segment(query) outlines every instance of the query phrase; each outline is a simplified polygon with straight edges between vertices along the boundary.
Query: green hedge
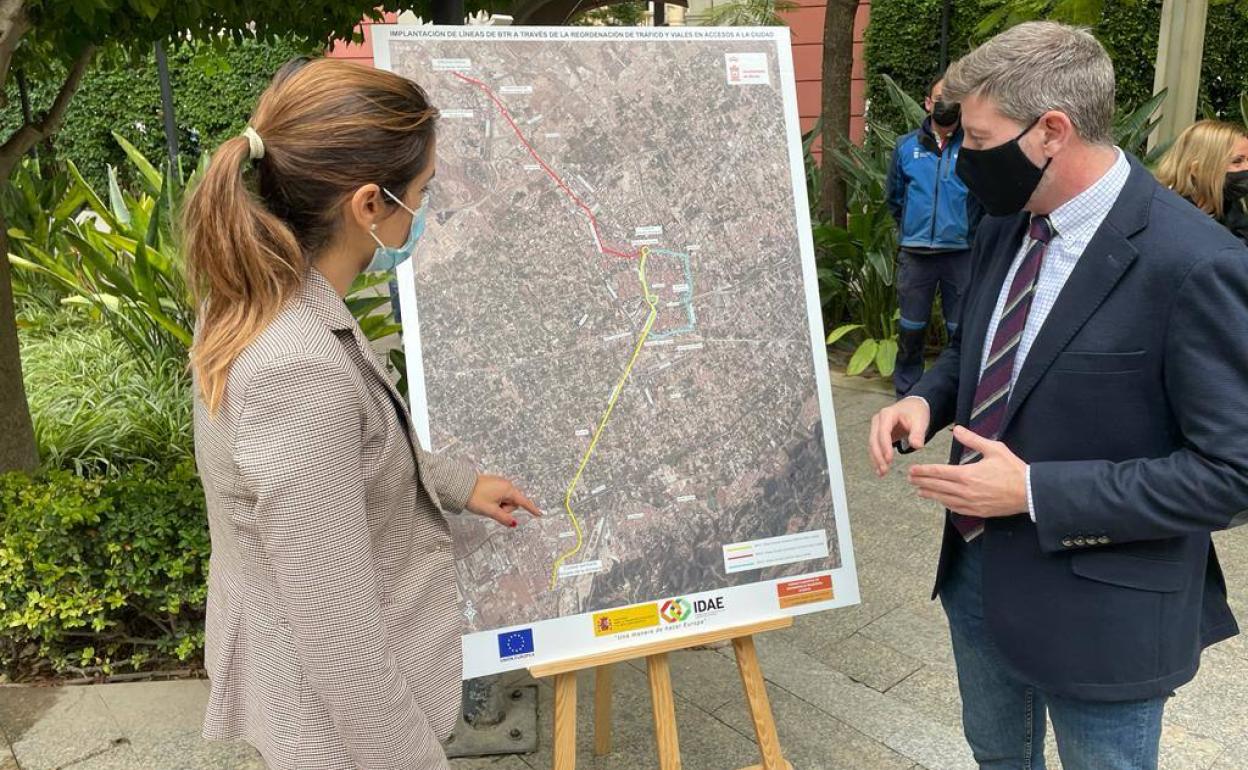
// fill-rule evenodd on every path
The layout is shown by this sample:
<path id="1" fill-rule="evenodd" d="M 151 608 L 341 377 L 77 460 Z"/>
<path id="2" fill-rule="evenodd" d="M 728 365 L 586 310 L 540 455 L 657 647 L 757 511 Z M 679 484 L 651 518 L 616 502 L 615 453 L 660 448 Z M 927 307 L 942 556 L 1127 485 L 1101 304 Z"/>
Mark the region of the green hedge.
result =
<path id="1" fill-rule="evenodd" d="M 904 91 L 921 101 L 928 84 L 939 68 L 939 47 L 942 0 L 873 0 L 865 40 L 865 54 L 870 118 L 880 124 L 900 129 L 905 123 L 900 111 L 891 101 L 882 75 L 890 75 Z M 953 3 L 949 39 L 949 54 L 951 61 L 971 49 L 971 32 L 982 15 L 975 0 Z"/>
<path id="2" fill-rule="evenodd" d="M 295 40 L 265 41 L 248 40 L 216 52 L 207 46 L 185 45 L 168 52 L 180 147 L 186 156 L 187 168 L 191 168 L 201 149 L 209 149 L 242 130 L 261 91 L 284 61 L 309 51 L 309 44 Z M 104 60 L 93 68 L 74 97 L 61 130 L 52 141 L 56 158 L 73 160 L 96 189 L 107 189 L 106 165 L 111 164 L 126 174 L 131 167 L 110 132 L 118 131 L 152 159 L 167 157 L 158 76 L 152 54 L 136 65 Z M 10 85 L 8 106 L 0 113 L 0 131 L 7 135 L 21 124 L 21 110 L 16 85 Z M 60 83 L 31 83 L 32 108 L 37 112 L 50 106 Z"/>
<path id="3" fill-rule="evenodd" d="M 12 678 L 78 671 L 93 675 L 198 664 L 203 644 L 203 624 L 209 542 L 202 489 L 190 462 L 184 462 L 158 472 L 137 468 L 123 477 L 86 479 L 65 471 L 51 471 L 32 477 L 21 474 L 0 475 L 0 653 Z"/>
<path id="4" fill-rule="evenodd" d="M 919 96 L 938 68 L 941 0 L 874 0 L 866 36 L 866 60 L 871 116 L 886 125 L 903 125 L 898 112 L 889 99 L 882 75 L 888 74 L 911 95 Z M 1152 93 L 1156 50 L 1162 0 L 1106 0 L 1102 21 L 1094 30 L 1111 55 L 1116 69 L 1119 110 L 1128 111 L 1142 104 Z M 1239 95 L 1248 89 L 1248 15 L 1233 2 L 1210 7 L 1206 35 L 1201 88 L 1202 111 L 1207 114 L 1237 116 Z M 950 29 L 949 55 L 952 61 L 969 51 L 976 42 L 974 30 L 984 11 L 977 0 L 954 3 Z"/>

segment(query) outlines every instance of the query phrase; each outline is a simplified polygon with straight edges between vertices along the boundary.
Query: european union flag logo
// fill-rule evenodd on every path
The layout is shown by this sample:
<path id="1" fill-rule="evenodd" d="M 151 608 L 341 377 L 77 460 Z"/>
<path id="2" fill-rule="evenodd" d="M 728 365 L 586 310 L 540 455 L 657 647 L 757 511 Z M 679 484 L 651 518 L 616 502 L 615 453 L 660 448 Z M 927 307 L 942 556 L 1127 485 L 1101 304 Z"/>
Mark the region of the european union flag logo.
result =
<path id="1" fill-rule="evenodd" d="M 502 661 L 533 654 L 535 649 L 532 628 L 518 630 L 498 634 L 499 655 Z"/>

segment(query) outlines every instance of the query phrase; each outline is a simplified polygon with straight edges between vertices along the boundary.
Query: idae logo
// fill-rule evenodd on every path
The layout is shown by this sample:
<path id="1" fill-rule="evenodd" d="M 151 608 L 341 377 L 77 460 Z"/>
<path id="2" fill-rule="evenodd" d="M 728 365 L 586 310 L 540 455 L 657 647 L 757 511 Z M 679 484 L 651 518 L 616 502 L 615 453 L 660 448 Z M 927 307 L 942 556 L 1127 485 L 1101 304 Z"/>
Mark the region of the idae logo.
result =
<path id="1" fill-rule="evenodd" d="M 674 624 L 688 621 L 696 616 L 700 617 L 717 614 L 725 610 L 725 602 L 721 595 L 690 600 L 682 597 L 669 599 L 662 604 L 660 610 L 660 615 L 663 621 L 668 624 Z"/>
<path id="2" fill-rule="evenodd" d="M 725 610 L 725 601 L 723 596 L 713 596 L 693 600 L 693 612 L 700 616 L 705 616 L 717 614 Z"/>
<path id="3" fill-rule="evenodd" d="M 684 598 L 674 598 L 665 601 L 660 610 L 660 615 L 665 623 L 672 624 L 682 622 L 690 619 L 693 615 L 693 610 L 688 600 Z"/>

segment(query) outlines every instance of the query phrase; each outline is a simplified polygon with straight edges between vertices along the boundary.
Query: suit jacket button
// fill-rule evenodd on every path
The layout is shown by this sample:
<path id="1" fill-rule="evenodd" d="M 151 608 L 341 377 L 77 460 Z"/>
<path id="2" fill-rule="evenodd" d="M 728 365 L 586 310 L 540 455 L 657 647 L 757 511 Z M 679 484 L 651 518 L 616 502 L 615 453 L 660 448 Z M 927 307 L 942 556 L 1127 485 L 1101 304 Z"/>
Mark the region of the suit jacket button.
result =
<path id="1" fill-rule="evenodd" d="M 1088 544 L 1086 539 L 1082 537 L 1078 537 L 1074 539 L 1074 544 L 1081 547 Z"/>
<path id="2" fill-rule="evenodd" d="M 1071 538 L 1066 538 L 1061 541 L 1061 545 L 1064 547 L 1069 548 L 1074 546 L 1074 542 Z"/>
<path id="3" fill-rule="evenodd" d="M 1108 544 L 1112 541 L 1106 536 L 1100 536 L 1097 540 L 1097 544 L 1104 545 Z"/>

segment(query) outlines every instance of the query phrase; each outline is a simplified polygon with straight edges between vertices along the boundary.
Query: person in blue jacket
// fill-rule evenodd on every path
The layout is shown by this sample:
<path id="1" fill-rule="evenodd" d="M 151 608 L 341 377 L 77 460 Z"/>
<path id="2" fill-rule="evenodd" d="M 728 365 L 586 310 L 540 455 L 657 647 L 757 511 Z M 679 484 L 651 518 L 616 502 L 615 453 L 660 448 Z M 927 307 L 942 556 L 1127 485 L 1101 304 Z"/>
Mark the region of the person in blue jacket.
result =
<path id="1" fill-rule="evenodd" d="M 941 293 L 942 307 L 950 338 L 955 330 L 961 302 L 969 278 L 971 242 L 983 210 L 955 172 L 962 139 L 959 104 L 942 101 L 943 75 L 933 80 L 924 104 L 930 114 L 918 129 L 898 139 L 887 179 L 888 204 L 901 232 L 896 281 L 900 304 L 899 344 L 893 383 L 898 397 L 905 396 L 924 373 L 924 348 L 932 306 L 938 287 Z"/>

